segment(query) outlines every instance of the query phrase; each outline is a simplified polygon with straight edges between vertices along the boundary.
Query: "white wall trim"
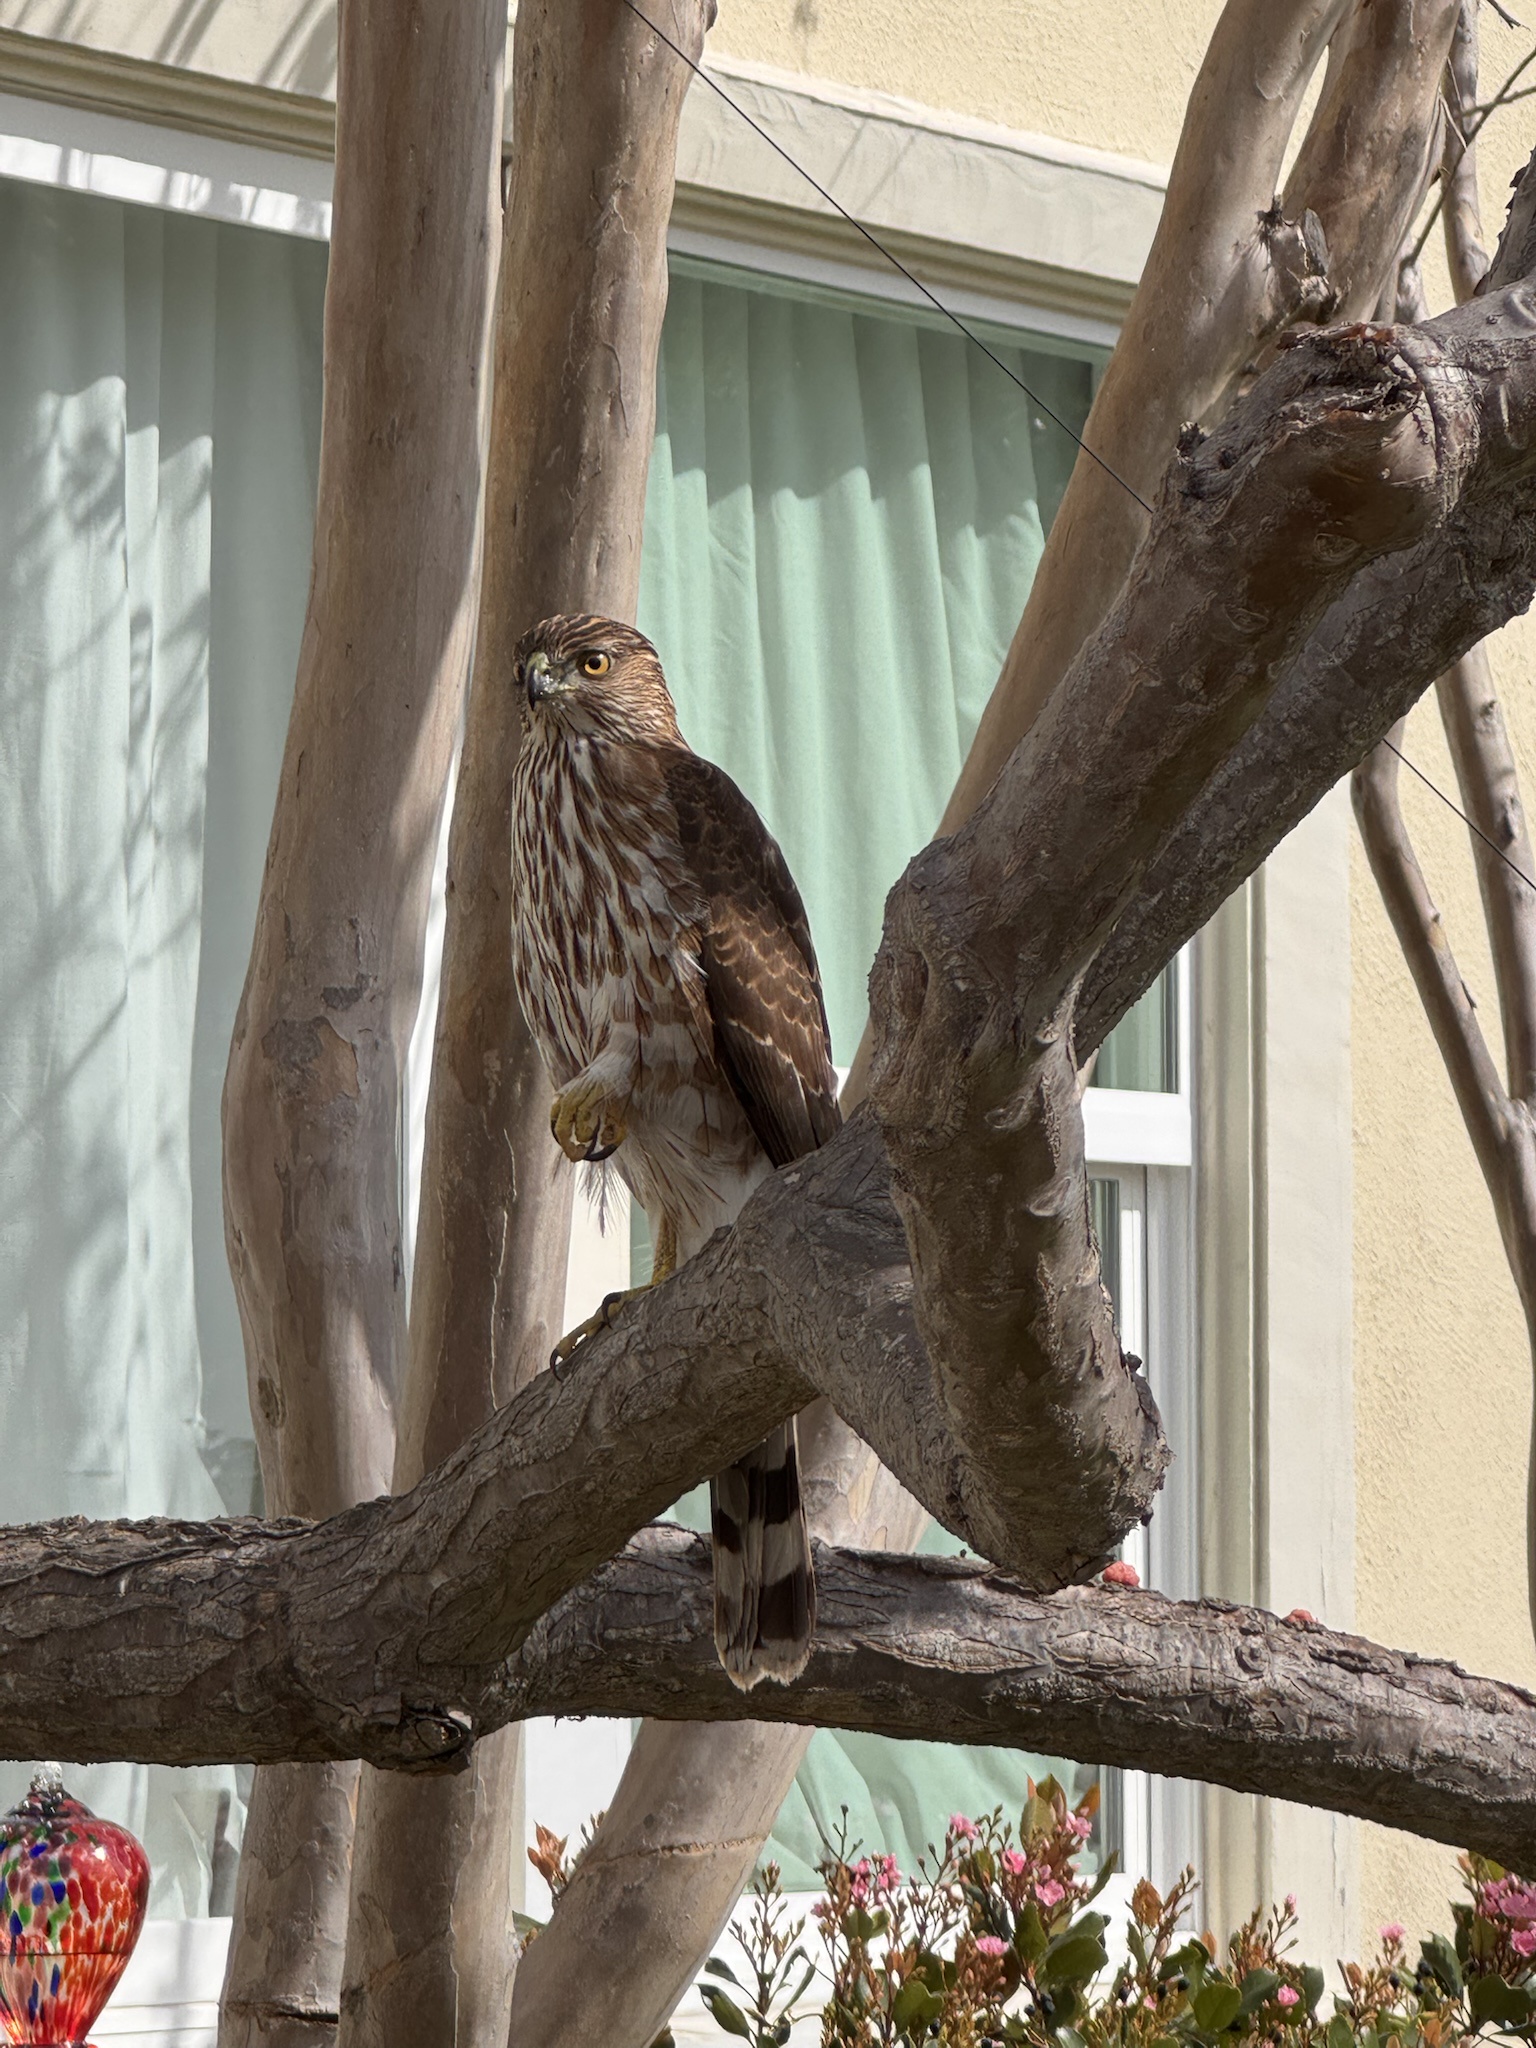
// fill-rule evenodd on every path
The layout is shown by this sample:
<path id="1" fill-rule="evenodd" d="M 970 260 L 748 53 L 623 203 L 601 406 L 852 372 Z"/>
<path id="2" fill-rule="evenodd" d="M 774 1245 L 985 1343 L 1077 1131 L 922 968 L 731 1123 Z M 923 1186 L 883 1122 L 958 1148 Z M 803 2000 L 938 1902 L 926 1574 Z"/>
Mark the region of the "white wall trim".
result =
<path id="1" fill-rule="evenodd" d="M 0 93 L 0 177 L 84 192 L 111 199 L 323 240 L 330 234 L 332 166 L 315 158 L 50 102 Z"/>
<path id="2" fill-rule="evenodd" d="M 880 93 L 733 60 L 713 58 L 708 68 L 732 98 L 939 293 L 967 295 L 961 311 L 1109 347 L 1143 266 L 1160 211 L 1167 174 L 1156 165 L 998 126 Z M 314 207 L 329 204 L 329 186 L 293 166 L 320 167 L 334 151 L 334 21 L 327 7 L 275 6 L 244 55 L 220 50 L 224 73 L 164 58 L 184 48 L 179 0 L 99 0 L 84 36 L 32 33 L 37 22 L 74 23 L 70 11 L 0 0 L 0 91 L 31 105 L 72 108 L 49 124 L 29 114 L 20 136 L 135 166 L 135 173 L 101 170 L 109 196 L 183 209 L 175 176 L 229 193 L 223 204 L 187 208 L 295 233 L 319 234 Z M 674 231 L 680 249 L 739 262 L 748 248 L 756 266 L 804 276 L 809 263 L 858 292 L 922 305 L 922 298 L 722 99 L 700 82 L 688 96 L 680 135 Z M 219 153 L 250 151 L 286 165 L 245 199 L 234 189 L 254 182 Z M 168 172 L 165 191 L 156 192 L 139 170 Z M 297 74 L 323 91 L 287 89 L 281 80 Z M 285 53 L 303 30 L 304 64 Z M 1019 319 L 1023 307 L 1051 320 Z"/>
<path id="3" fill-rule="evenodd" d="M 1354 1470 L 1352 1390 L 1352 1154 L 1350 1075 L 1349 805 L 1343 787 L 1332 791 L 1275 851 L 1255 879 L 1222 907 L 1200 939 L 1198 1097 L 1196 1155 L 1202 1468 L 1202 1592 L 1285 1611 L 1300 1605 L 1336 1629 L 1353 1624 Z M 1234 1926 L 1258 1903 L 1294 1890 L 1303 1904 L 1302 1947 L 1327 1956 L 1356 1954 L 1356 1824 L 1318 1810 L 1205 1788 L 1208 1919 Z"/>

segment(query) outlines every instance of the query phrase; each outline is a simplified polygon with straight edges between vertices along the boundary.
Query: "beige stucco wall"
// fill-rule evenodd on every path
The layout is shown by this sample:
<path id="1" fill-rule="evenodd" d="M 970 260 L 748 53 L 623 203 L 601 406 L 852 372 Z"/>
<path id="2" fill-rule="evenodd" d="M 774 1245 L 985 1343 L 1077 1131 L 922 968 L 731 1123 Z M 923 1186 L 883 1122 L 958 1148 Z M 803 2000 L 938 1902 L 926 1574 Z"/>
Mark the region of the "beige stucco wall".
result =
<path id="1" fill-rule="evenodd" d="M 1536 1683 L 1524 1585 L 1524 1470 L 1530 1422 L 1530 1373 L 1522 1324 L 1470 1149 L 1369 876 L 1355 850 L 1351 882 L 1356 1482 L 1356 1623 L 1368 1635 Z M 724 0 L 712 45 L 720 52 L 1160 163 L 1171 158 L 1190 81 L 1219 8 L 1216 0 L 968 0 L 964 9 L 918 0 Z M 335 15 L 328 0 L 225 0 L 197 9 L 143 7 L 138 0 L 0 0 L 0 23 L 312 94 L 332 89 Z M 1404 802 L 1464 969 L 1492 1033 L 1495 1009 L 1464 830 L 1427 792 L 1409 783 Z M 1425 1922 L 1444 1912 L 1450 1856 L 1370 1829 L 1362 1842 L 1359 1922 L 1368 1929 L 1389 1916 Z M 1536 633 L 1524 622 L 1500 637 L 1497 663 L 1530 791 L 1536 792 Z M 1485 145 L 1484 194 L 1495 219 L 1511 175 L 1536 140 L 1536 101 L 1502 115 Z M 1500 79 L 1530 40 L 1498 26 L 1485 8 L 1485 78 Z M 1431 710 L 1410 725 L 1410 753 L 1444 785 L 1450 774 Z M 1431 285 L 1444 305 L 1443 273 Z"/>

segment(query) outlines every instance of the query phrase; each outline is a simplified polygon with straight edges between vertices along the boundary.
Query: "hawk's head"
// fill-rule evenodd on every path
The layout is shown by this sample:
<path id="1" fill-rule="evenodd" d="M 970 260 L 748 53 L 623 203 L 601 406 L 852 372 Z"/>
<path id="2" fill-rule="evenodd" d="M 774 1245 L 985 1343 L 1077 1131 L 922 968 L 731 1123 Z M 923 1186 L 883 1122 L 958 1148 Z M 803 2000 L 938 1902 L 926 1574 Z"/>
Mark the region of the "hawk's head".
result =
<path id="1" fill-rule="evenodd" d="M 679 740 L 675 711 L 655 648 L 639 631 L 618 621 L 590 615 L 560 615 L 536 624 L 519 641 L 514 658 L 514 681 L 524 696 L 526 720 L 532 727 L 545 720 L 572 732 L 619 741 Z"/>

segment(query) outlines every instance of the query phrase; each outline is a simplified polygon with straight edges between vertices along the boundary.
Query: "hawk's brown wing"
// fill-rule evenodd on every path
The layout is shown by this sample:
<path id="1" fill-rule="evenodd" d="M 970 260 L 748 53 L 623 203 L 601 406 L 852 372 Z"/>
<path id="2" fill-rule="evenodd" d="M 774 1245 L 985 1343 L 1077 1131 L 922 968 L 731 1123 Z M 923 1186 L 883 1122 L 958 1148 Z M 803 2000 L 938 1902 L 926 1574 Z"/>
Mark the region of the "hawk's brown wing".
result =
<path id="1" fill-rule="evenodd" d="M 801 897 L 779 847 L 746 797 L 722 770 L 697 755 L 679 750 L 667 762 L 666 776 L 685 860 L 709 908 L 701 955 L 718 1058 L 773 1165 L 781 1166 L 824 1144 L 840 1125 L 830 1041 L 813 946 Z"/>

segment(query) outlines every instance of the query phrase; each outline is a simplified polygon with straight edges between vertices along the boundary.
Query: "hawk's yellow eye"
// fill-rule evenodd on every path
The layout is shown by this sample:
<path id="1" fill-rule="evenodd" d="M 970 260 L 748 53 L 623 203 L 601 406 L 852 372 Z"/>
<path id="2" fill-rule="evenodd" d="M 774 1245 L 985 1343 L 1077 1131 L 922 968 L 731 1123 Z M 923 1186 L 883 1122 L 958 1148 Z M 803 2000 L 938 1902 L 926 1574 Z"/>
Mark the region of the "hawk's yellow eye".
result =
<path id="1" fill-rule="evenodd" d="M 611 667 L 611 658 L 606 652 L 592 651 L 583 656 L 581 665 L 584 674 L 590 677 L 599 678 L 605 675 Z"/>

